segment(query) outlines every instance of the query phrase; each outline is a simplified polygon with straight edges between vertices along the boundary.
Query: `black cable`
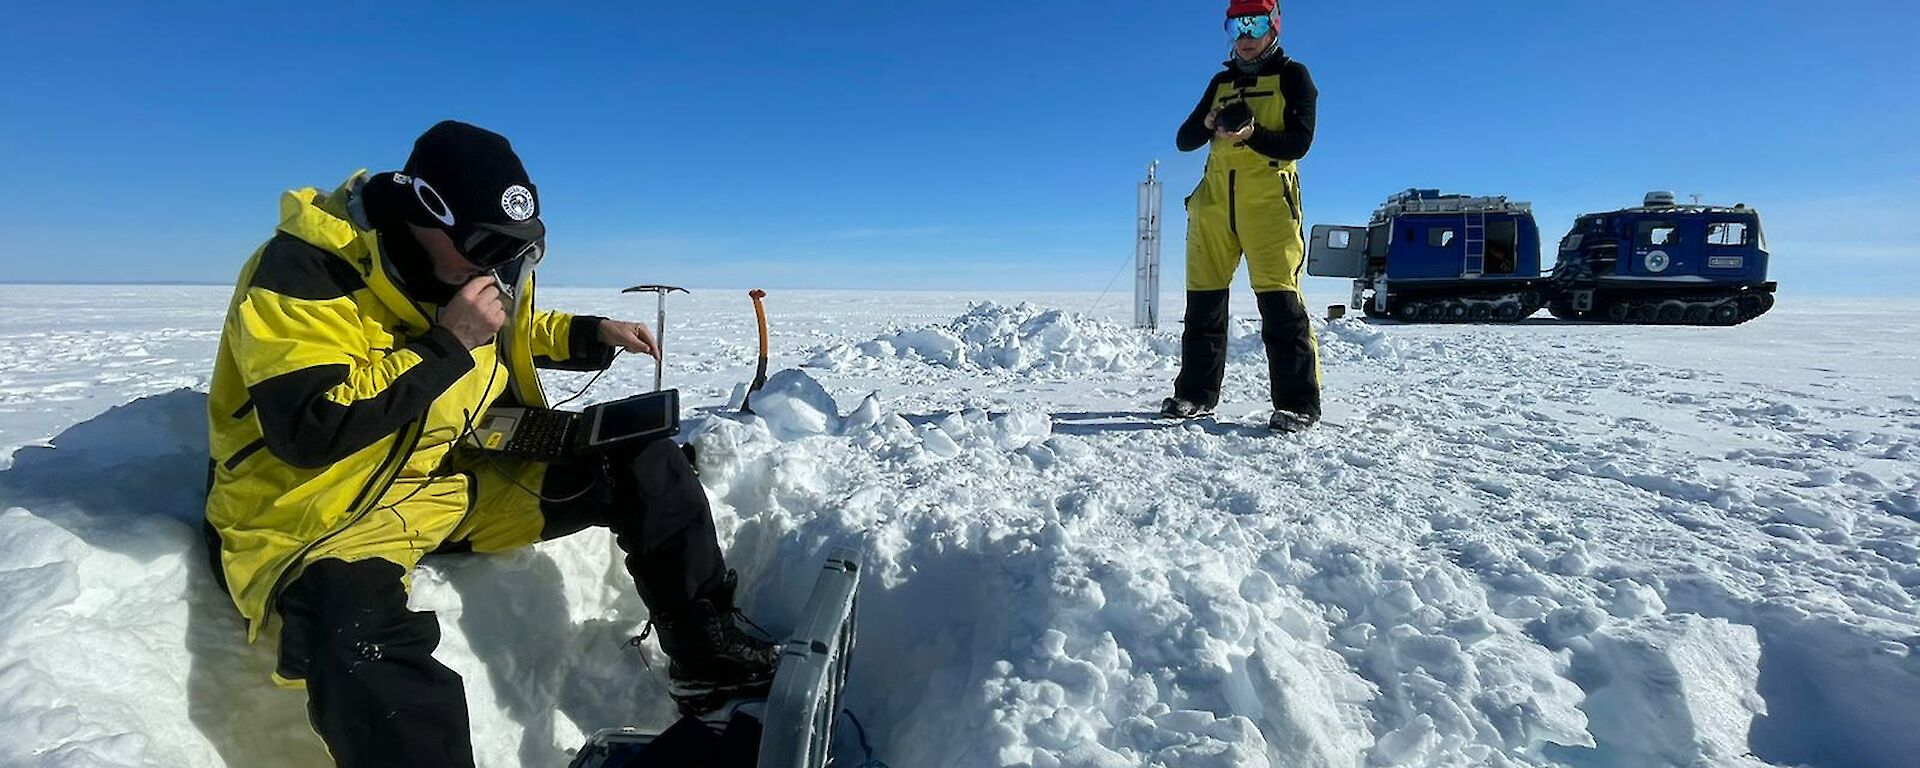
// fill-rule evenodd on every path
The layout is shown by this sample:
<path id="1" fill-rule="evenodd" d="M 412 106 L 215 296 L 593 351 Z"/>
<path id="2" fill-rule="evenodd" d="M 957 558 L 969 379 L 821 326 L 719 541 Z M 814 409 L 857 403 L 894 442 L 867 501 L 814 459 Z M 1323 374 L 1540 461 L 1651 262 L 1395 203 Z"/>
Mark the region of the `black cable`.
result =
<path id="1" fill-rule="evenodd" d="M 580 491 L 568 496 L 557 498 L 546 497 L 536 490 L 529 488 L 501 466 L 491 452 L 481 450 L 479 454 L 488 467 L 514 487 L 544 503 L 560 504 L 569 503 L 584 497 L 596 487 L 596 483 L 590 481 Z M 555 409 L 583 396 L 611 366 L 624 350 L 616 348 L 608 366 L 599 370 L 574 394 L 554 405 Z M 461 442 L 478 430 L 474 418 L 483 412 L 463 410 L 463 431 L 450 443 L 457 449 Z M 393 510 L 398 517 L 397 507 L 420 493 L 431 483 L 422 483 L 404 497 L 389 504 L 377 507 L 372 511 Z M 496 364 L 490 367 L 488 383 L 483 391 L 489 392 L 497 379 L 498 369 L 507 364 L 498 360 L 498 346 L 496 345 Z M 400 516 L 404 528 L 406 524 L 405 518 Z"/>
<path id="2" fill-rule="evenodd" d="M 402 520 L 403 530 L 407 528 L 405 518 L 398 513 L 397 507 L 417 495 L 431 484 L 432 475 L 428 476 L 419 486 L 402 498 L 391 503 L 374 508 L 370 513 L 385 510 L 391 510 Z M 477 428 L 472 420 L 479 412 L 470 413 L 463 408 L 463 417 L 464 431 L 455 438 L 450 444 L 455 448 Z M 496 380 L 500 365 L 490 367 L 488 383 L 483 391 L 490 392 L 493 384 Z"/>
<path id="3" fill-rule="evenodd" d="M 581 397 L 590 387 L 594 385 L 603 374 L 612 367 L 612 365 L 624 351 L 623 349 L 615 348 L 613 357 L 609 359 L 608 365 L 595 373 L 581 389 L 566 399 L 552 405 L 552 409 L 557 409 Z"/>
<path id="4" fill-rule="evenodd" d="M 844 708 L 840 711 L 854 727 L 861 747 L 865 755 L 864 761 L 854 768 L 891 768 L 881 760 L 875 758 L 864 728 L 850 708 Z"/>
<path id="5" fill-rule="evenodd" d="M 542 502 L 553 504 L 563 504 L 578 500 L 597 488 L 597 483 L 590 481 L 579 491 L 568 496 L 557 498 L 546 497 L 539 492 L 528 487 L 499 466 L 491 452 L 482 452 L 481 456 L 491 469 L 516 488 Z"/>
<path id="6" fill-rule="evenodd" d="M 559 498 L 550 498 L 533 489 L 529 488 L 499 466 L 491 452 L 484 451 L 480 454 L 489 467 L 515 487 L 544 503 L 559 504 L 569 503 L 582 498 L 597 488 L 597 483 L 591 480 L 579 491 L 571 495 Z M 555 410 L 582 397 L 612 366 L 612 365 L 625 350 L 615 347 L 613 356 L 609 358 L 607 366 L 600 369 L 577 391 L 565 399 L 553 404 L 550 409 Z"/>
<path id="7" fill-rule="evenodd" d="M 511 485 L 544 503 L 559 504 L 569 503 L 584 497 L 596 488 L 597 482 L 590 481 L 580 491 L 568 496 L 557 498 L 546 497 L 536 490 L 529 488 L 500 466 L 492 453 L 482 449 L 479 454 L 487 465 Z M 612 366 L 625 349 L 616 347 L 607 365 L 596 372 L 577 392 L 549 407 L 555 410 L 582 397 Z M 478 428 L 473 420 L 481 411 L 469 412 L 463 409 L 463 430 L 451 443 L 456 448 Z M 423 483 L 406 496 L 390 504 L 377 507 L 372 511 L 376 512 L 385 509 L 393 510 L 398 517 L 397 507 L 417 495 L 432 483 Z M 496 342 L 496 364 L 490 368 L 488 383 L 484 391 L 490 392 L 500 367 L 509 364 L 498 360 L 499 347 Z M 401 516 L 403 530 L 406 525 L 405 517 Z"/>

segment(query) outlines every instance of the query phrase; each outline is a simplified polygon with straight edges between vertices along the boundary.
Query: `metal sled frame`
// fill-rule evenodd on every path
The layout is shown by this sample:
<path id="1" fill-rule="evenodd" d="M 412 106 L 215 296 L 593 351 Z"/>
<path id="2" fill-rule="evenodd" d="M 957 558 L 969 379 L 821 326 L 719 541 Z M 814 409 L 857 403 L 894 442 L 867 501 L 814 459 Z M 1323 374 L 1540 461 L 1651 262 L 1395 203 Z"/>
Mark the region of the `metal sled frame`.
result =
<path id="1" fill-rule="evenodd" d="M 849 671 L 848 663 L 855 641 L 856 597 L 860 567 L 859 557 L 852 549 L 834 548 L 824 566 L 793 635 L 784 645 L 767 706 L 758 763 L 759 768 L 823 768 L 828 764 L 833 726 L 840 708 L 840 694 Z"/>
<path id="2" fill-rule="evenodd" d="M 840 709 L 840 695 L 850 669 L 848 664 L 855 641 L 856 598 L 861 562 L 853 549 L 838 547 L 831 551 L 791 637 L 784 645 L 768 700 L 738 700 L 713 714 L 701 717 L 712 727 L 724 727 L 737 709 L 751 712 L 764 704 L 761 742 L 755 763 L 758 768 L 826 768 L 830 757 L 833 726 Z M 601 766 L 616 751 L 648 745 L 659 735 L 629 727 L 603 729 L 593 734 L 571 765 L 577 768 Z"/>

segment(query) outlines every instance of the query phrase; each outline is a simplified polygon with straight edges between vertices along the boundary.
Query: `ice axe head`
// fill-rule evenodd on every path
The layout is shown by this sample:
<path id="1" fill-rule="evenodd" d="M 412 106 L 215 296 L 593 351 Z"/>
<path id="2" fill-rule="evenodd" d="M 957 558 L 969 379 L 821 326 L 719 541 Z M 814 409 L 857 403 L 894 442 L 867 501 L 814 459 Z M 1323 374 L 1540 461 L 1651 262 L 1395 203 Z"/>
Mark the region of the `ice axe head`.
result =
<path id="1" fill-rule="evenodd" d="M 666 297 L 673 292 L 690 293 L 687 289 L 675 286 L 651 284 L 646 284 L 626 288 L 621 293 L 655 293 L 657 297 L 656 341 L 660 346 L 660 352 L 656 357 L 655 391 L 659 391 L 663 385 L 663 377 L 664 349 L 666 337 Z"/>
<path id="2" fill-rule="evenodd" d="M 683 293 L 690 293 L 687 289 L 676 286 L 647 284 L 649 285 L 637 285 L 623 290 L 622 293 L 639 293 L 650 292 L 659 294 L 663 297 L 667 294 L 676 292 Z"/>

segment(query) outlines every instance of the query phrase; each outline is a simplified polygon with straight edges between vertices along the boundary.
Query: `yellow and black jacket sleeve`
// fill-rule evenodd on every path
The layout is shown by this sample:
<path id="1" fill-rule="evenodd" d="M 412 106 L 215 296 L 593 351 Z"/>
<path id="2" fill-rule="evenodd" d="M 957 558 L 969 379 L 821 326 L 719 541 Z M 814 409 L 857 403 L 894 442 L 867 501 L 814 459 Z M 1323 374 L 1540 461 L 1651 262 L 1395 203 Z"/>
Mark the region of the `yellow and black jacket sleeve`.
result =
<path id="1" fill-rule="evenodd" d="M 532 338 L 535 366 L 544 369 L 576 371 L 599 371 L 611 366 L 616 350 L 598 337 L 599 325 L 604 318 L 587 315 L 571 315 L 550 311 L 536 312 Z"/>
<path id="2" fill-rule="evenodd" d="M 267 245 L 243 297 L 231 318 L 236 348 L 248 350 L 241 373 L 260 424 L 266 449 L 292 467 L 323 468 L 372 445 L 426 413 L 434 401 L 475 365 L 471 354 L 449 330 L 436 326 L 392 349 L 377 349 L 364 334 L 361 312 L 351 296 L 365 284 L 345 261 L 283 233 Z"/>

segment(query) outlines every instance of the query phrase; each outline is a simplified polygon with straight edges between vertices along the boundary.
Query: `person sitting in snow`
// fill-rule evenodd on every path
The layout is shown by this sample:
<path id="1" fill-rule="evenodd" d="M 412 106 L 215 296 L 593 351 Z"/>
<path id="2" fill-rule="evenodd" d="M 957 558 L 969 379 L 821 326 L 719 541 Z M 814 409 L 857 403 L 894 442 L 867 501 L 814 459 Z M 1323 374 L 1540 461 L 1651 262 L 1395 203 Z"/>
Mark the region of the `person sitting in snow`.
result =
<path id="1" fill-rule="evenodd" d="M 453 450 L 494 402 L 543 405 L 535 367 L 599 371 L 620 351 L 660 354 L 645 324 L 533 309 L 530 280 L 515 298 L 500 290 L 544 254 L 538 192 L 505 137 L 448 120 L 420 135 L 402 172 L 354 175 L 332 193 L 303 188 L 281 198 L 278 231 L 245 263 L 227 313 L 211 386 L 211 487 L 206 510 L 210 555 L 253 640 L 279 616 L 276 682 L 307 689 L 312 724 L 340 766 L 469 766 L 474 764 L 462 678 L 431 656 L 441 636 L 435 616 L 406 607 L 410 572 L 425 554 L 455 551 L 500 552 L 596 526 L 611 528 L 670 661 L 671 688 L 685 711 L 721 697 L 765 692 L 778 657 L 775 645 L 747 636 L 736 624 L 734 573 L 725 568 L 707 497 L 685 455 L 667 438 L 610 456 L 604 464 L 539 463 Z"/>
<path id="2" fill-rule="evenodd" d="M 1232 58 L 1208 84 L 1198 105 L 1177 132 L 1176 147 L 1185 152 L 1212 145 L 1202 180 L 1188 200 L 1187 299 L 1181 365 L 1172 396 L 1162 403 L 1162 416 L 1190 419 L 1211 414 L 1218 402 L 1226 364 L 1229 285 L 1245 253 L 1260 315 L 1270 374 L 1271 428 L 1287 432 L 1303 431 L 1318 422 L 1321 412 L 1318 353 L 1299 285 L 1305 250 L 1297 162 L 1307 154 L 1314 136 L 1317 92 L 1306 66 L 1286 56 L 1280 45 L 1281 13 L 1277 0 L 1232 0 L 1227 12 L 1227 31 L 1233 39 Z"/>

